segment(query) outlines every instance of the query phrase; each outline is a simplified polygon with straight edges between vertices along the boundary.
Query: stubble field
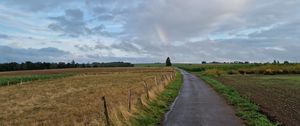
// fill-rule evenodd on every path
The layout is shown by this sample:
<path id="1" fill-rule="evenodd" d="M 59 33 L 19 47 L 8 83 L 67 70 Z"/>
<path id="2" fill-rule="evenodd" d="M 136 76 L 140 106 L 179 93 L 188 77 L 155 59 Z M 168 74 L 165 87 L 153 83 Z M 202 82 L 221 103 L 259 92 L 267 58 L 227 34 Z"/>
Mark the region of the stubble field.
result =
<path id="1" fill-rule="evenodd" d="M 170 82 L 175 75 L 175 70 L 172 68 L 92 68 L 90 69 L 76 69 L 54 70 L 25 71 L 0 73 L 0 77 L 8 77 L 48 74 L 60 74 L 71 73 L 74 75 L 63 78 L 29 81 L 21 85 L 20 84 L 0 87 L 0 125 L 84 125 L 104 125 L 106 119 L 104 113 L 103 101 L 101 99 L 104 95 L 107 101 L 109 118 L 113 125 L 124 125 L 127 120 L 136 112 L 140 105 L 146 105 L 148 100 L 154 99 L 156 95 L 163 90 L 164 86 Z M 132 106 L 130 112 L 128 108 L 128 94 L 130 89 Z M 145 89 L 146 85 L 149 92 L 149 99 L 147 99 L 147 94 Z"/>

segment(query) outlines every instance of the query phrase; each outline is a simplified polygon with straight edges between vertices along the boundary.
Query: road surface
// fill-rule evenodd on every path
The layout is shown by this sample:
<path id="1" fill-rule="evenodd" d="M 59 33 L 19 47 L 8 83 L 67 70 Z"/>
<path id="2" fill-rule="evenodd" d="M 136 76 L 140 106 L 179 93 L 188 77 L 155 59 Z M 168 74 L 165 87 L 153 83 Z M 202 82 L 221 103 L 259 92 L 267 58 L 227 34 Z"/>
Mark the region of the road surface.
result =
<path id="1" fill-rule="evenodd" d="M 183 70 L 180 70 L 184 80 L 183 85 L 178 96 L 171 107 L 171 110 L 165 114 L 165 117 L 162 123 L 163 126 L 244 126 L 242 120 L 235 116 L 234 111 L 213 89 L 205 84 L 204 82 L 194 75 L 190 74 Z"/>

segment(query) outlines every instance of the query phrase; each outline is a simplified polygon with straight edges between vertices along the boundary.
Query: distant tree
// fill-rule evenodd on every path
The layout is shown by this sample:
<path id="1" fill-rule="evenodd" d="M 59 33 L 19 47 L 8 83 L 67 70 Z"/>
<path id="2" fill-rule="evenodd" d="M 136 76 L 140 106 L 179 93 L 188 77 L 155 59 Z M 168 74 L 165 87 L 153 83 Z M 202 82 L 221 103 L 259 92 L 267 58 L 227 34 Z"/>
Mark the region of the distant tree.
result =
<path id="1" fill-rule="evenodd" d="M 206 61 L 202 61 L 202 64 L 206 64 L 207 62 Z"/>
<path id="2" fill-rule="evenodd" d="M 284 61 L 284 64 L 289 64 L 289 61 Z"/>
<path id="3" fill-rule="evenodd" d="M 75 62 L 73 59 L 71 62 L 71 67 L 75 68 L 76 63 Z"/>
<path id="4" fill-rule="evenodd" d="M 89 63 L 87 64 L 84 63 L 80 64 L 73 61 L 69 63 L 61 62 L 57 63 L 41 62 L 36 62 L 34 63 L 30 61 L 26 61 L 26 62 L 19 63 L 15 62 L 5 63 L 0 63 L 0 71 L 7 71 L 26 70 L 30 70 L 49 69 L 59 69 L 68 68 L 93 67 L 133 67 L 134 65 L 130 63 L 126 62 L 116 62 L 102 63 L 98 63 L 96 62 L 92 64 Z"/>
<path id="5" fill-rule="evenodd" d="M 166 62 L 166 66 L 172 66 L 171 61 L 169 57 L 167 57 Z"/>

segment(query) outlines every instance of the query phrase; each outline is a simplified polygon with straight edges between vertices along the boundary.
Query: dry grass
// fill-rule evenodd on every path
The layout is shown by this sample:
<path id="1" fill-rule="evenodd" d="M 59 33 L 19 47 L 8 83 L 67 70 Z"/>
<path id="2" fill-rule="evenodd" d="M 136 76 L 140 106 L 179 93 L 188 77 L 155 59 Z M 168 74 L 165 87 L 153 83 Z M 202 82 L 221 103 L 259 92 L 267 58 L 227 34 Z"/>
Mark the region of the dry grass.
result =
<path id="1" fill-rule="evenodd" d="M 140 104 L 146 105 L 147 101 L 143 84 L 143 80 L 149 85 L 150 91 L 150 100 L 155 98 L 156 94 L 163 89 L 163 85 L 168 83 L 171 80 L 161 76 L 164 75 L 169 76 L 173 75 L 175 71 L 171 68 L 98 68 L 96 69 L 78 69 L 29 71 L 5 73 L 0 73 L 0 76 L 10 76 L 32 74 L 64 73 L 66 72 L 79 73 L 79 75 L 61 79 L 56 79 L 44 81 L 38 81 L 30 82 L 21 86 L 17 85 L 0 88 L 0 125 L 72 125 L 104 125 L 103 104 L 100 98 L 105 95 L 108 103 L 110 121 L 115 125 L 123 125 Z M 127 106 L 128 90 L 132 88 L 132 111 L 128 112 Z M 155 77 L 158 80 L 159 86 L 156 86 Z M 139 98 L 143 100 L 138 101 Z"/>

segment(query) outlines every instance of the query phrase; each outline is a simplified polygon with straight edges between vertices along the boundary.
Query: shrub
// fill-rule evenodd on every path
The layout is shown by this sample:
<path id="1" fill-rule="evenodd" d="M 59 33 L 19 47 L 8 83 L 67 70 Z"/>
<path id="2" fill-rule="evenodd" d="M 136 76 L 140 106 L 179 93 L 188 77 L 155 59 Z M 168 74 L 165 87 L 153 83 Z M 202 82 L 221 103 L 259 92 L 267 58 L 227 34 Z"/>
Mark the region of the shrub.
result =
<path id="1" fill-rule="evenodd" d="M 244 72 L 247 74 L 254 74 L 255 72 L 255 70 L 253 70 L 249 69 Z"/>
<path id="2" fill-rule="evenodd" d="M 264 73 L 266 75 L 275 75 L 275 71 L 269 68 L 265 70 Z"/>
<path id="3" fill-rule="evenodd" d="M 231 75 L 235 74 L 239 74 L 239 72 L 235 70 L 231 70 L 227 72 L 227 73 Z"/>
<path id="4" fill-rule="evenodd" d="M 213 69 L 207 69 L 209 70 L 205 70 L 203 73 L 203 75 L 212 76 L 220 76 L 225 73 L 223 70 Z"/>

